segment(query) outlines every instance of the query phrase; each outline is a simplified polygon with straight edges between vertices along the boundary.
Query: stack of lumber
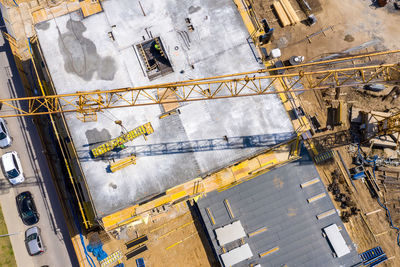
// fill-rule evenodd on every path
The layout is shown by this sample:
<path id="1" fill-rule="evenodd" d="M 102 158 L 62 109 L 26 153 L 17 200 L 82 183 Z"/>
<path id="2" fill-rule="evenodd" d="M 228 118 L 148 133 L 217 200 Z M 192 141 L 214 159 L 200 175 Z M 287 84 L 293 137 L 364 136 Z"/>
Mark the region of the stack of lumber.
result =
<path id="1" fill-rule="evenodd" d="M 278 1 L 274 1 L 273 5 L 281 22 L 283 26 L 295 25 L 296 23 L 300 21 L 300 20 L 292 6 L 289 0 L 276 0 Z"/>

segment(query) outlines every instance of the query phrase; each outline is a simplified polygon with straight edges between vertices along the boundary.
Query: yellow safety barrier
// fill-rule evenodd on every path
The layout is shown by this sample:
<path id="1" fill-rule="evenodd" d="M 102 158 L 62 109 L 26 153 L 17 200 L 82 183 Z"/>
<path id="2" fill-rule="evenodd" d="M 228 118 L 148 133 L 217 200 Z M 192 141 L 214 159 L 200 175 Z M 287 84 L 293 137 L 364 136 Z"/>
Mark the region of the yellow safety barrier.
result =
<path id="1" fill-rule="evenodd" d="M 159 239 L 160 239 L 164 238 L 168 236 L 174 232 L 194 223 L 194 220 L 192 220 L 188 222 L 168 232 L 160 236 Z"/>
<path id="2" fill-rule="evenodd" d="M 166 250 L 170 249 L 177 245 L 182 243 L 193 236 L 195 236 L 197 232 L 195 232 L 193 233 L 181 240 L 167 247 Z"/>
<path id="3" fill-rule="evenodd" d="M 91 15 L 96 14 L 103 11 L 101 4 L 96 0 L 84 0 L 79 2 L 82 12 L 83 16 L 86 17 L 90 16 Z"/>
<path id="4" fill-rule="evenodd" d="M 114 163 L 110 164 L 110 168 L 111 172 L 114 172 L 121 169 L 126 167 L 132 164 L 136 164 L 136 158 L 135 156 L 131 156 L 124 159 L 120 160 L 119 160 Z"/>
<path id="5" fill-rule="evenodd" d="M 327 217 L 336 213 L 336 210 L 334 209 L 330 209 L 332 210 L 329 210 L 318 215 L 317 214 L 317 219 L 319 220 Z"/>
<path id="6" fill-rule="evenodd" d="M 273 253 L 279 250 L 279 247 L 276 247 L 272 249 L 265 252 L 259 254 L 260 257 L 264 257 L 271 254 L 272 253 Z"/>
<path id="7" fill-rule="evenodd" d="M 212 214 L 210 209 L 209 208 L 205 209 L 207 210 L 207 213 L 212 224 L 215 225 L 215 220 Z"/>
<path id="8" fill-rule="evenodd" d="M 319 177 L 315 178 L 306 182 L 305 182 L 300 185 L 302 189 L 303 188 L 304 188 L 312 185 L 319 182 L 321 180 L 318 178 Z"/>
<path id="9" fill-rule="evenodd" d="M 266 231 L 267 231 L 267 227 L 262 227 L 264 228 L 261 228 L 253 232 L 248 234 L 249 237 L 251 237 L 262 233 Z"/>
<path id="10" fill-rule="evenodd" d="M 307 199 L 308 203 L 311 203 L 318 200 L 323 198 L 326 197 L 326 193 L 323 193 L 319 194 L 311 198 Z"/>
<path id="11" fill-rule="evenodd" d="M 226 199 L 225 198 L 224 203 L 231 219 L 233 219 L 235 217 L 232 211 L 229 201 Z"/>

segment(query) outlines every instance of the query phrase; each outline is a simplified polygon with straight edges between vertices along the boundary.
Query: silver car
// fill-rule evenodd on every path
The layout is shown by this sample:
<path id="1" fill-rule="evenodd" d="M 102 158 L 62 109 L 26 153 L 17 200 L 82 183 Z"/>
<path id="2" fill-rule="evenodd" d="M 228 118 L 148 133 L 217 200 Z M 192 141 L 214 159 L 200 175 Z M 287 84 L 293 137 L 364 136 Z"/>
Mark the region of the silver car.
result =
<path id="1" fill-rule="evenodd" d="M 40 234 L 40 228 L 36 226 L 35 226 L 26 230 L 25 235 L 25 242 L 28 253 L 32 256 L 39 255 L 45 252 L 45 250 Z"/>
<path id="2" fill-rule="evenodd" d="M 15 185 L 23 182 L 24 181 L 24 177 L 22 167 L 17 152 L 13 151 L 12 152 L 8 152 L 2 155 L 1 158 L 3 170 L 6 177 L 10 182 L 11 184 Z"/>
<path id="3" fill-rule="evenodd" d="M 8 131 L 8 129 L 4 120 L 5 119 L 0 118 L 0 148 L 6 148 L 12 145 L 12 139 Z"/>

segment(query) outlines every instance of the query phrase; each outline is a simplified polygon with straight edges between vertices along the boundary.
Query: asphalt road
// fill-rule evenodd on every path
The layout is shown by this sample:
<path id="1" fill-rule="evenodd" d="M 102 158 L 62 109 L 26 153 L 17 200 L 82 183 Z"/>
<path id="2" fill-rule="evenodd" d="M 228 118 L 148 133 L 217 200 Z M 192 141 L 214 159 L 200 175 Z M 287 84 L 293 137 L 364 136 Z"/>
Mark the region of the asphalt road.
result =
<path id="1" fill-rule="evenodd" d="M 16 260 L 18 266 L 26 267 L 47 265 L 51 267 L 62 266 L 77 266 L 77 262 L 64 218 L 61 209 L 60 203 L 55 190 L 51 176 L 38 134 L 34 125 L 30 118 L 7 118 L 6 121 L 10 134 L 13 138 L 13 143 L 11 147 L 4 149 L 0 149 L 0 156 L 9 151 L 17 151 L 19 155 L 26 181 L 19 185 L 12 186 L 4 176 L 3 172 L 0 170 L 0 202 L 8 229 L 8 233 L 16 233 L 10 237 Z M 31 257 L 27 252 L 24 242 L 24 235 L 25 231 L 29 227 L 24 225 L 18 214 L 15 197 L 20 193 L 26 191 L 30 191 L 33 195 L 36 206 L 40 215 L 40 219 L 36 226 L 39 226 L 41 230 L 43 243 L 46 248 L 46 252 L 42 255 Z M 24 95 L 22 85 L 17 72 L 15 64 L 12 60 L 11 52 L 0 33 L 0 98 L 9 98 Z M 11 108 L 3 106 L 0 113 L 4 113 Z"/>

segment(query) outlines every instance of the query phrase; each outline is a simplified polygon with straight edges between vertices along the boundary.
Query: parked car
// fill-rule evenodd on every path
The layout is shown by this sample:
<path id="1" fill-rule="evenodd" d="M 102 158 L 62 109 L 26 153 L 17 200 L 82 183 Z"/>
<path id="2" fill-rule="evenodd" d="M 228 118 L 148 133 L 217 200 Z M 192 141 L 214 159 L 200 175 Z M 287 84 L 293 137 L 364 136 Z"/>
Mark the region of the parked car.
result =
<path id="1" fill-rule="evenodd" d="M 24 180 L 23 172 L 22 168 L 17 152 L 14 151 L 3 154 L 1 158 L 3 170 L 6 177 L 10 182 L 11 184 L 15 185 L 23 182 Z"/>
<path id="2" fill-rule="evenodd" d="M 22 220 L 25 225 L 31 225 L 36 224 L 39 220 L 39 215 L 36 208 L 32 195 L 29 191 L 27 191 L 20 193 L 16 198 L 17 206 L 19 214 Z"/>
<path id="3" fill-rule="evenodd" d="M 368 85 L 364 85 L 363 89 L 375 92 L 380 92 L 386 89 L 386 86 L 383 84 L 366 84 Z"/>
<path id="4" fill-rule="evenodd" d="M 42 243 L 42 240 L 40 234 L 40 228 L 36 226 L 35 226 L 26 230 L 25 235 L 25 243 L 28 253 L 32 256 L 39 255 L 45 252 L 45 249 Z"/>
<path id="5" fill-rule="evenodd" d="M 0 148 L 6 148 L 12 145 L 12 139 L 10 135 L 9 134 L 8 129 L 4 120 L 5 119 L 0 118 Z"/>

